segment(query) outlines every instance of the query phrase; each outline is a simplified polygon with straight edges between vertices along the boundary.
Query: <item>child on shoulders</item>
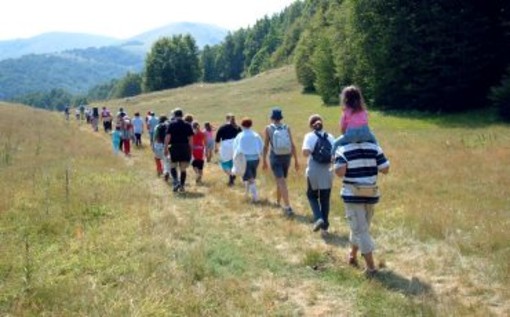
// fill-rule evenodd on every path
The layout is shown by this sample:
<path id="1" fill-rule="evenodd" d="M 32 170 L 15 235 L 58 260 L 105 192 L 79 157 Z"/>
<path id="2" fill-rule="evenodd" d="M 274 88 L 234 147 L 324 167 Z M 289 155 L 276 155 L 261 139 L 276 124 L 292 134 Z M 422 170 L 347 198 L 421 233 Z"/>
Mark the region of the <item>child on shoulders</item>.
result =
<path id="1" fill-rule="evenodd" d="M 368 114 L 361 91 L 357 86 L 348 86 L 343 89 L 341 95 L 341 102 L 343 110 L 340 122 L 340 126 L 342 134 L 335 142 L 335 147 L 352 143 L 369 142 L 377 144 L 377 140 L 368 125 Z"/>

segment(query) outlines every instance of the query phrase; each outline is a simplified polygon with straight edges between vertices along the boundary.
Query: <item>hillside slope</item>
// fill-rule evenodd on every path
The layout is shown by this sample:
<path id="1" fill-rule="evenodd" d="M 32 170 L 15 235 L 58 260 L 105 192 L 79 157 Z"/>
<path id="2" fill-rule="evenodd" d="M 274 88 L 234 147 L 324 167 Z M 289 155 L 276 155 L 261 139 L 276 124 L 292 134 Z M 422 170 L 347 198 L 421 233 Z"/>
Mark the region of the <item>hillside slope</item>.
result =
<path id="1" fill-rule="evenodd" d="M 8 199 L 0 201 L 0 226 L 3 238 L 0 271 L 2 290 L 0 294 L 0 313 L 19 315 L 179 315 L 192 316 L 259 315 L 344 316 L 360 315 L 397 316 L 505 315 L 510 314 L 508 284 L 510 254 L 507 247 L 509 219 L 510 128 L 471 116 L 426 117 L 400 116 L 371 112 L 371 124 L 392 163 L 392 174 L 381 178 L 382 200 L 377 207 L 372 231 L 378 246 L 376 258 L 383 267 L 380 277 L 371 281 L 346 264 L 345 257 L 348 246 L 348 232 L 338 194 L 340 182 L 335 179 L 330 235 L 324 238 L 312 232 L 303 171 L 291 171 L 288 182 L 297 217 L 287 220 L 274 204 L 274 183 L 271 175 L 261 170 L 258 179 L 263 204 L 250 204 L 240 183 L 232 189 L 225 186 L 226 179 L 215 163 L 206 166 L 203 187 L 190 183 L 187 195 L 174 195 L 162 179 L 156 177 L 151 153 L 147 146 L 134 150 L 131 158 L 115 157 L 111 152 L 108 134 L 91 132 L 91 127 L 72 121 L 67 124 L 59 114 L 0 104 L 0 154 L 0 194 Z M 292 68 L 282 68 L 239 82 L 211 85 L 196 85 L 107 103 L 114 111 L 121 105 L 131 114 L 151 109 L 162 115 L 178 105 L 195 115 L 200 122 L 207 120 L 220 125 L 226 112 L 252 116 L 257 131 L 263 130 L 271 105 L 279 104 L 299 144 L 307 130 L 307 117 L 314 112 L 323 115 L 328 131 L 336 132 L 339 107 L 321 107 L 319 97 L 301 94 Z M 40 134 L 19 128 L 27 117 L 45 132 Z"/>

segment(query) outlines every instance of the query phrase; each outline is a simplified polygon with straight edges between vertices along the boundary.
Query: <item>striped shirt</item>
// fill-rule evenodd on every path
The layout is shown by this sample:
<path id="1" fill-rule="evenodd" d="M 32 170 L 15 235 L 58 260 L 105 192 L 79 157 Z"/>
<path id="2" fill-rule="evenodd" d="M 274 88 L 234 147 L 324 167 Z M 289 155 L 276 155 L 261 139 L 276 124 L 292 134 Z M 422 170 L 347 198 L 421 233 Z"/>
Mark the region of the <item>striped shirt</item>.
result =
<path id="1" fill-rule="evenodd" d="M 352 143 L 338 147 L 335 153 L 335 170 L 347 166 L 346 174 L 343 178 L 344 185 L 341 191 L 341 196 L 345 203 L 361 203 L 374 204 L 379 201 L 379 195 L 372 197 L 368 197 L 354 196 L 355 185 L 376 185 L 379 170 L 383 169 L 389 166 L 389 162 L 385 156 L 381 148 L 376 144 L 367 142 L 362 143 Z"/>

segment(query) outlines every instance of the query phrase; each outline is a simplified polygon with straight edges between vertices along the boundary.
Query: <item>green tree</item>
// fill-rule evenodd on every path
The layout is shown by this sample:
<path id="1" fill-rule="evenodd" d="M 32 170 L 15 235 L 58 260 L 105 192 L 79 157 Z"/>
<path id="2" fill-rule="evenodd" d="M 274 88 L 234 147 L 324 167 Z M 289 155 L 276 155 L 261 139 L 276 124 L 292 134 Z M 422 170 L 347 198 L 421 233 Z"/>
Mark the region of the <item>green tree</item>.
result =
<path id="1" fill-rule="evenodd" d="M 130 97 L 138 95 L 142 93 L 142 76 L 139 74 L 131 73 L 127 73 L 127 75 L 118 82 L 115 86 L 113 96 L 116 98 L 121 98 Z"/>
<path id="2" fill-rule="evenodd" d="M 336 76 L 335 67 L 330 41 L 326 38 L 320 38 L 318 44 L 312 59 L 312 65 L 315 76 L 314 86 L 325 104 L 336 104 L 339 102 L 338 95 L 339 91 L 338 86 L 338 80 Z"/>
<path id="3" fill-rule="evenodd" d="M 173 88 L 194 83 L 201 77 L 201 73 L 198 49 L 194 39 L 189 35 L 178 35 L 171 38 L 161 38 L 154 44 L 146 59 L 143 81 L 145 91 L 155 91 Z"/>
<path id="4" fill-rule="evenodd" d="M 219 46 L 213 46 L 205 45 L 202 51 L 200 60 L 203 73 L 202 81 L 207 82 L 216 82 L 220 80 L 220 79 L 216 65 L 216 61 L 218 53 L 217 53 Z"/>
<path id="5" fill-rule="evenodd" d="M 311 58 L 313 54 L 315 48 L 313 39 L 309 31 L 305 31 L 301 37 L 299 43 L 297 44 L 294 62 L 295 67 L 298 81 L 303 87 L 303 92 L 314 92 L 315 90 L 314 81 L 315 83 L 315 73 L 311 62 Z"/>
<path id="6" fill-rule="evenodd" d="M 501 82 L 498 86 L 492 88 L 489 97 L 493 104 L 497 107 L 500 116 L 504 121 L 510 122 L 510 66 L 506 73 Z"/>

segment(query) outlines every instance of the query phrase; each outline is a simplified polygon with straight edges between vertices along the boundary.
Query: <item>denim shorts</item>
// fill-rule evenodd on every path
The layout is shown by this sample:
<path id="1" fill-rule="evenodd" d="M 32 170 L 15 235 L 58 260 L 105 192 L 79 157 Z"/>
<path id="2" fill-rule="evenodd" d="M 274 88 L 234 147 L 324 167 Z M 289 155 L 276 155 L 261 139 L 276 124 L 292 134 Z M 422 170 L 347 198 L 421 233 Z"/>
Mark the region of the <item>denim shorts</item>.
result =
<path id="1" fill-rule="evenodd" d="M 243 176 L 243 181 L 247 181 L 251 179 L 255 179 L 257 175 L 257 169 L 259 164 L 259 160 L 250 160 L 246 162 L 246 170 Z"/>
<path id="2" fill-rule="evenodd" d="M 269 158 L 270 162 L 271 169 L 273 173 L 276 178 L 287 178 L 289 167 L 290 167 L 291 155 L 277 155 L 273 153 L 271 153 Z"/>

